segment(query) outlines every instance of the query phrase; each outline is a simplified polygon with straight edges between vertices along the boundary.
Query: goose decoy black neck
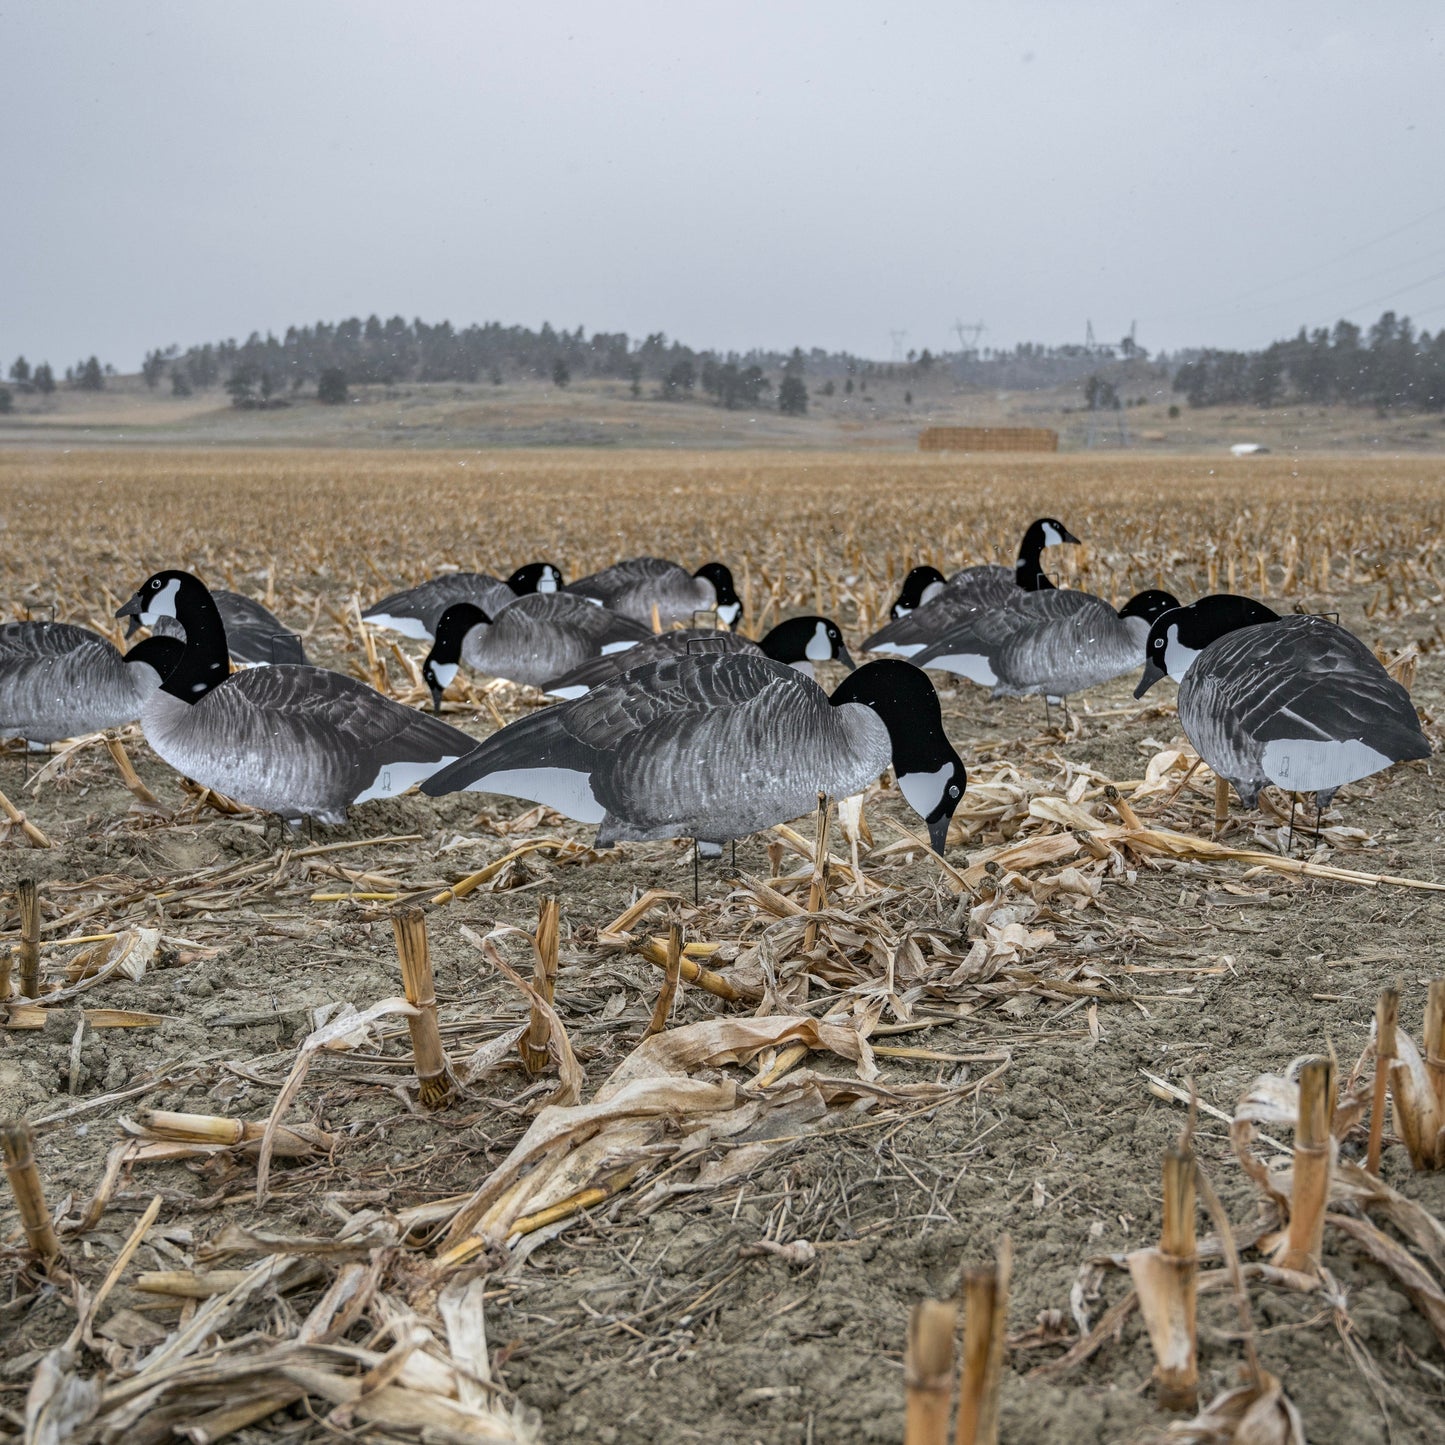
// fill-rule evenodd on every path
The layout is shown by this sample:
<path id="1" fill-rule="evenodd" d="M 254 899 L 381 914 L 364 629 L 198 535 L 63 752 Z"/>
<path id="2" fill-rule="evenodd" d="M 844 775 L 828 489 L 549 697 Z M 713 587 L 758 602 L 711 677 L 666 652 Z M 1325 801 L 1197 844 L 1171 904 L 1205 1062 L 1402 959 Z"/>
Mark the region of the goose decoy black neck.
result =
<path id="1" fill-rule="evenodd" d="M 116 613 L 117 617 L 138 617 L 142 625 L 153 628 L 162 617 L 174 618 L 185 630 L 185 640 L 179 657 L 161 684 L 162 690 L 192 705 L 231 675 L 225 629 L 218 609 L 207 588 L 192 574 L 169 568 L 150 577 Z"/>
<path id="2" fill-rule="evenodd" d="M 851 672 L 856 670 L 856 665 L 848 651 L 840 630 L 830 619 L 809 615 L 789 619 L 776 625 L 758 643 L 758 647 L 767 656 L 786 665 L 813 664 L 830 660 L 838 661 Z"/>
<path id="3" fill-rule="evenodd" d="M 1016 584 L 1027 591 L 1051 590 L 1054 585 L 1043 571 L 1040 558 L 1044 548 L 1065 543 L 1078 543 L 1078 539 L 1060 522 L 1052 518 L 1039 518 L 1030 524 L 1022 539 L 1015 570 Z"/>
<path id="4" fill-rule="evenodd" d="M 705 563 L 692 574 L 696 578 L 712 583 L 717 599 L 716 611 L 719 618 L 730 627 L 737 627 L 742 615 L 742 603 L 736 592 L 732 573 L 725 564 L 716 561 Z"/>
<path id="5" fill-rule="evenodd" d="M 506 580 L 509 587 L 520 596 L 535 593 L 554 593 L 563 587 L 563 575 L 559 568 L 548 562 L 533 562 L 518 568 Z"/>
<path id="6" fill-rule="evenodd" d="M 894 772 L 901 792 L 915 811 L 927 821 L 931 846 L 941 855 L 944 851 L 949 824 L 967 785 L 965 766 L 944 732 L 939 697 L 924 671 L 900 660 L 884 659 L 855 670 L 829 697 L 834 707 L 856 702 L 872 709 L 888 731 Z"/>
<path id="7" fill-rule="evenodd" d="M 1140 698 L 1156 683 L 1166 676 L 1182 681 L 1196 657 L 1215 640 L 1242 628 L 1279 621 L 1279 615 L 1267 606 L 1251 598 L 1230 594 L 1213 594 L 1188 605 L 1166 612 L 1154 620 L 1147 642 L 1144 673 L 1135 691 L 1135 697 Z"/>
<path id="8" fill-rule="evenodd" d="M 155 636 L 138 642 L 123 655 L 126 664 L 145 664 L 153 668 L 163 682 L 179 664 L 186 646 L 178 638 Z"/>
<path id="9" fill-rule="evenodd" d="M 895 620 L 911 613 L 923 605 L 946 586 L 946 578 L 938 569 L 930 565 L 915 565 L 906 575 L 897 599 L 891 609 L 890 615 Z"/>
<path id="10" fill-rule="evenodd" d="M 442 699 L 446 689 L 456 677 L 460 664 L 464 639 L 474 627 L 491 624 L 492 620 L 482 609 L 470 603 L 463 602 L 450 605 L 438 620 L 435 638 L 422 667 L 422 675 L 432 695 L 434 712 L 440 713 Z"/>

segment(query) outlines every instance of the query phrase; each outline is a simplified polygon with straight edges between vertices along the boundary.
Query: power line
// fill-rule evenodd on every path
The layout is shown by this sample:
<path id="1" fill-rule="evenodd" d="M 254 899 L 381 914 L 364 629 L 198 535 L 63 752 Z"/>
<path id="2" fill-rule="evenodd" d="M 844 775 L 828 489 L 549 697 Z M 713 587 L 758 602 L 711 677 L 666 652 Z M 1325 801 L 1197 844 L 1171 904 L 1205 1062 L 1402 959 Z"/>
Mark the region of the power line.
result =
<path id="1" fill-rule="evenodd" d="M 1290 276 L 1258 286 L 1237 296 L 1232 304 L 1253 298 L 1265 292 L 1315 274 L 1395 237 L 1429 220 L 1445 214 L 1445 204 L 1418 216 L 1389 231 L 1359 243 L 1345 251 L 1305 269 L 1293 272 Z"/>
<path id="2" fill-rule="evenodd" d="M 1148 318 L 1149 324 L 1156 327 L 1169 324 L 1187 323 L 1196 318 L 1211 319 L 1233 315 L 1249 301 L 1281 286 L 1316 275 L 1350 258 L 1445 214 L 1445 206 L 1438 206 L 1386 231 L 1371 237 L 1313 265 L 1247 290 L 1204 310 L 1168 312 Z M 1267 303 L 1271 307 L 1302 304 L 1318 296 L 1337 294 L 1338 286 L 1334 285 L 1292 299 L 1285 298 Z M 1355 281 L 1367 281 L 1374 276 L 1401 268 L 1397 265 L 1373 271 Z"/>
<path id="3" fill-rule="evenodd" d="M 1408 292 L 1445 278 L 1445 269 L 1374 299 L 1346 309 L 1344 313 L 1346 315 L 1382 304 Z"/>

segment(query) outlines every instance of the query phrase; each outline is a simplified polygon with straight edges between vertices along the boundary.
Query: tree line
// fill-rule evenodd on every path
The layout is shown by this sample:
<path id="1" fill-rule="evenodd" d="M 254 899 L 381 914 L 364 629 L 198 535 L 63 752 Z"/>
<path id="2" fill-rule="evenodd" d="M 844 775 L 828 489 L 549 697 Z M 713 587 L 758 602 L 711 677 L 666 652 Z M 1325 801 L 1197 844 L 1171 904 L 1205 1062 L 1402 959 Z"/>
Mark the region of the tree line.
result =
<path id="1" fill-rule="evenodd" d="M 1393 409 L 1445 410 L 1445 330 L 1416 332 L 1410 320 L 1387 310 L 1367 331 L 1343 319 L 1330 328 L 1301 329 L 1295 337 L 1255 351 L 1206 350 L 1191 354 L 1175 368 L 1172 386 L 1193 408 L 1236 403 L 1267 407 L 1291 402 L 1323 405 L 1335 402 L 1372 405 L 1382 411 Z"/>
<path id="2" fill-rule="evenodd" d="M 1191 406 L 1339 402 L 1445 411 L 1445 328 L 1432 335 L 1389 311 L 1367 330 L 1344 320 L 1253 351 L 1202 349 L 1152 357 L 1129 336 L 1114 345 L 1019 346 L 935 354 L 926 349 L 889 364 L 822 348 L 734 353 L 695 349 L 658 331 L 637 340 L 626 334 L 484 323 L 465 327 L 377 316 L 288 328 L 283 335 L 252 333 L 247 339 L 148 350 L 139 371 L 147 386 L 183 396 L 224 386 L 236 406 L 278 407 L 309 386 L 323 402 L 345 402 L 349 386 L 414 382 L 471 383 L 541 379 L 563 388 L 579 377 L 626 380 L 632 395 L 670 401 L 705 400 L 727 409 L 775 406 L 785 414 L 806 415 L 810 395 L 861 394 L 884 382 L 910 385 L 940 371 L 964 386 L 1028 391 L 1088 381 L 1108 362 L 1126 367 L 1129 384 L 1151 380 L 1182 394 Z M 49 394 L 60 384 L 47 361 L 33 366 L 22 355 L 8 369 L 19 390 Z M 115 370 L 92 356 L 65 369 L 64 384 L 80 390 L 101 390 Z"/>

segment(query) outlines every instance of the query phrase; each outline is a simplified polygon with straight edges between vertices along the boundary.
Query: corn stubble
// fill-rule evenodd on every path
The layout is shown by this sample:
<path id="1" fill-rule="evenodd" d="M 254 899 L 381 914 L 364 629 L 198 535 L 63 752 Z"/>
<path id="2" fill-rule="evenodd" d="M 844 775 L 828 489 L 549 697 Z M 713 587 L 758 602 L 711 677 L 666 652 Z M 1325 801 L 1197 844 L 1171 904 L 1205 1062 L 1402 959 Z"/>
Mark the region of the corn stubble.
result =
<path id="1" fill-rule="evenodd" d="M 34 1153 L 13 1147 L 31 1262 L 85 1240 L 119 1280 L 161 1201 L 117 1255 L 87 1240 L 137 1173 L 175 1162 L 256 1176 L 256 1223 L 223 1228 L 135 1282 L 155 1300 L 189 1300 L 184 1312 L 117 1324 L 147 1342 L 96 1368 L 58 1350 L 34 1374 L 37 1419 L 95 1391 L 95 1428 L 113 1440 L 218 1439 L 302 1401 L 330 1430 L 532 1442 L 538 1427 L 490 1374 L 481 1278 L 503 1279 L 565 1227 L 604 1245 L 679 1192 L 741 1191 L 790 1139 L 818 1129 L 883 1130 L 951 1103 L 986 1098 L 1013 1065 L 1009 1046 L 966 1054 L 878 1040 L 898 998 L 922 1021 L 1052 1001 L 1089 1010 L 1136 996 L 1103 961 L 1081 965 L 1070 944 L 1135 870 L 1183 863 L 1319 877 L 1356 888 L 1422 882 L 1227 845 L 1227 795 L 1187 749 L 1164 748 L 1138 778 L 1110 783 L 1025 744 L 1003 762 L 972 762 L 947 864 L 879 811 L 879 790 L 829 809 L 766 835 L 767 877 L 733 876 L 696 910 L 667 888 L 618 899 L 601 928 L 567 916 L 567 965 L 559 970 L 560 909 L 545 897 L 534 930 L 473 934 L 466 924 L 487 894 L 545 881 L 550 895 L 599 855 L 542 812 L 494 826 L 503 843 L 464 872 L 440 856 L 418 873 L 413 834 L 310 846 L 175 875 L 147 890 L 117 879 L 45 900 L 44 936 L 20 898 L 9 1028 L 43 1028 L 81 995 L 142 974 L 158 953 L 195 958 L 187 928 L 264 897 L 394 928 L 403 996 L 313 1010 L 284 1081 L 242 1119 L 131 1107 L 92 1196 L 49 1230 Z M 1191 595 L 1230 587 L 1322 610 L 1337 593 L 1363 590 L 1373 616 L 1424 613 L 1445 589 L 1445 476 L 1422 481 L 1420 459 L 1370 461 L 1370 506 L 1359 507 L 1359 463 L 1260 459 L 1239 470 L 1186 458 L 709 455 L 274 453 L 0 453 L 0 494 L 15 500 L 0 568 L 9 615 L 55 615 L 115 635 L 114 606 L 150 570 L 181 562 L 212 582 L 260 596 L 332 661 L 410 704 L 426 703 L 415 647 L 372 634 L 358 619 L 365 601 L 450 565 L 499 571 L 543 557 L 572 577 L 638 552 L 732 563 L 754 636 L 792 610 L 820 610 L 858 634 L 880 624 L 907 567 L 1011 560 L 1024 524 L 1041 511 L 1057 514 L 1087 543 L 1050 558 L 1065 580 L 1118 602 L 1145 585 Z M 1176 1438 L 1297 1440 L 1298 1412 L 1257 1359 L 1249 1332 L 1249 1285 L 1326 1291 L 1330 1251 L 1346 1240 L 1384 1266 L 1445 1339 L 1445 1295 L 1426 1245 L 1439 1225 L 1377 1178 L 1390 1112 L 1417 1167 L 1440 1167 L 1445 1111 L 1445 995 L 1432 990 L 1419 1047 L 1382 1015 L 1371 1099 L 1289 1079 L 1236 1123 L 1236 1146 L 1272 1218 L 1272 1232 L 1247 1262 L 1186 1137 L 1165 1161 L 1162 1236 L 1126 1262 L 1137 1289 L 1046 1370 L 1067 1375 L 1140 1307 L 1155 1354 L 1154 1395 L 1171 1412 L 1198 1408 L 1197 1299 L 1227 1288 L 1240 1306 L 1246 1381 L 1174 1428 Z M 483 1109 L 499 1146 L 460 1185 L 384 1199 L 315 1234 L 285 1228 L 285 1172 L 307 1170 L 308 1190 L 353 1186 L 348 1134 L 326 1116 L 336 1101 L 385 1084 L 357 1070 L 393 1066 L 439 1130 Z M 957 1377 L 956 1445 L 996 1441 L 1012 1254 L 1004 1240 L 993 1262 L 965 1271 L 959 1300 L 920 1304 L 909 1330 L 905 1410 L 909 1441 L 947 1440 Z M 613 1055 L 587 1078 L 569 1032 L 569 978 L 636 960 L 649 964 L 647 1000 L 609 1022 Z M 471 939 L 483 979 L 459 998 L 437 998 L 426 929 Z M 136 731 L 92 741 L 136 799 L 133 829 L 169 822 L 131 764 Z M 450 695 L 501 723 L 527 710 L 528 693 L 509 684 L 459 679 Z M 800 1222 L 739 1249 L 785 1268 L 809 1268 L 819 1253 Z M 0 837 L 13 847 L 50 847 L 29 800 L 0 797 Z M 218 827 L 260 827 L 247 808 L 193 788 L 186 806 Z M 1369 1170 L 1338 1160 L 1338 1144 L 1374 1104 Z M 1257 1158 L 1265 1130 L 1286 1140 L 1300 1121 L 1293 1161 Z M 86 1027 L 157 1022 L 123 1010 L 86 1009 Z M 900 1084 L 880 1071 L 894 1057 L 938 1071 Z M 122 1090 L 55 1108 L 54 1128 L 72 1127 L 68 1109 L 125 1101 Z M 215 1065 L 195 1060 L 173 1077 L 214 1086 Z M 1195 1190 L 1216 1232 L 1195 1240 Z M 328 853 L 375 848 L 358 868 Z M 1418 649 L 1387 660 L 1408 679 Z"/>

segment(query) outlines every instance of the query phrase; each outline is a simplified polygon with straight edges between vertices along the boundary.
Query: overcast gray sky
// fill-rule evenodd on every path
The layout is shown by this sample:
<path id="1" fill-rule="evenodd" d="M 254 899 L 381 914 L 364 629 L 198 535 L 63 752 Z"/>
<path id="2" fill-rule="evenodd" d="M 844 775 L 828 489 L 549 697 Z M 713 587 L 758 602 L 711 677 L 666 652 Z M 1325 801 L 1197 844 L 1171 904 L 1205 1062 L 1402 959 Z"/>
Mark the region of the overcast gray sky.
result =
<path id="1" fill-rule="evenodd" d="M 1365 322 L 1390 305 L 1432 330 L 1445 326 L 1445 4 L 1269 3 L 851 3 L 396 3 L 248 0 L 242 4 L 0 0 L 0 348 L 63 364 L 91 351 L 131 371 L 145 349 L 367 313 L 668 333 L 698 347 L 822 345 L 886 358 L 895 328 L 915 347 L 955 347 L 954 320 L 987 322 L 986 344 L 1081 340 L 1089 318 L 1101 339 L 1117 339 L 1136 320 L 1142 346 L 1251 345 L 1345 314 Z"/>

